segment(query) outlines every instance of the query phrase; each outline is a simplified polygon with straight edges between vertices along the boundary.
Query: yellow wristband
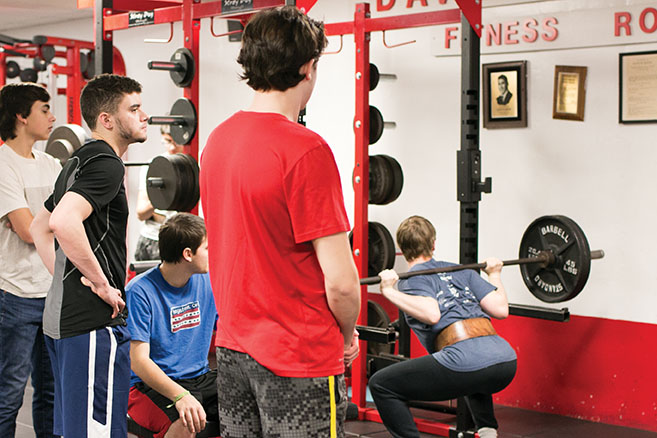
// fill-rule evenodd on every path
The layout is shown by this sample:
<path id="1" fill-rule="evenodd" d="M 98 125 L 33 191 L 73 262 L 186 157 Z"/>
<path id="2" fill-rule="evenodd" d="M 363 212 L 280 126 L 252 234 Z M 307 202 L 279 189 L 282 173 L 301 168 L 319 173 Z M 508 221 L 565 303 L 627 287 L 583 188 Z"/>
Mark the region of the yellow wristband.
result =
<path id="1" fill-rule="evenodd" d="M 175 397 L 175 398 L 171 404 L 165 407 L 167 408 L 167 409 L 172 407 L 180 400 L 187 395 L 188 395 L 191 393 L 187 390 Z"/>

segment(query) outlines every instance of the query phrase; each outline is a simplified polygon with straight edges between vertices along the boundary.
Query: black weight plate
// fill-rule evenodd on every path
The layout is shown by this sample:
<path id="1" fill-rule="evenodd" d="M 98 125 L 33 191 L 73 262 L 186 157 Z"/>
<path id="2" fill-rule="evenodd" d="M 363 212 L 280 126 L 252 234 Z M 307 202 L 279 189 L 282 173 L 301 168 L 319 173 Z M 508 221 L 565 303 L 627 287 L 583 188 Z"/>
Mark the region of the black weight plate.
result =
<path id="1" fill-rule="evenodd" d="M 375 144 L 381 137 L 383 132 L 384 126 L 384 120 L 380 111 L 374 106 L 369 105 L 369 121 L 370 125 L 369 130 L 369 144 Z"/>
<path id="2" fill-rule="evenodd" d="M 390 319 L 388 315 L 381 305 L 371 300 L 368 300 L 367 305 L 367 326 L 387 329 L 390 324 Z M 368 341 L 367 344 L 367 354 L 374 355 L 379 355 L 382 353 L 387 353 L 391 354 L 394 353 L 395 344 L 391 344 Z"/>
<path id="3" fill-rule="evenodd" d="M 175 124 L 170 127 L 170 135 L 177 144 L 186 145 L 191 142 L 195 134 L 197 126 L 197 117 L 195 108 L 193 104 L 189 99 L 183 98 L 179 98 L 172 107 L 170 113 L 173 116 L 181 116 L 185 119 L 185 123 L 181 125 Z"/>
<path id="4" fill-rule="evenodd" d="M 581 228 L 572 220 L 564 216 L 543 216 L 532 222 L 523 235 L 520 246 L 519 254 L 520 258 L 536 256 L 540 251 L 552 251 L 555 256 L 555 262 L 548 266 L 543 266 L 539 263 L 519 265 L 523 280 L 532 294 L 542 301 L 550 303 L 567 301 L 578 295 L 584 287 L 589 276 L 591 257 L 589 244 Z"/>
<path id="5" fill-rule="evenodd" d="M 36 57 L 34 58 L 33 59 L 33 66 L 36 71 L 45 71 L 47 68 L 48 62 L 42 58 Z"/>
<path id="6" fill-rule="evenodd" d="M 369 221 L 368 226 L 368 276 L 375 276 L 384 269 L 392 269 L 396 257 L 394 242 L 392 236 L 385 226 L 377 222 Z M 349 238 L 350 244 L 353 249 L 353 232 L 349 232 Z"/>
<path id="7" fill-rule="evenodd" d="M 377 66 L 375 64 L 371 63 L 370 64 L 370 79 L 369 90 L 372 91 L 376 88 L 379 82 L 380 78 L 380 73 Z"/>
<path id="8" fill-rule="evenodd" d="M 369 156 L 369 204 L 384 205 L 392 186 L 390 167 L 386 160 L 380 155 Z"/>
<path id="9" fill-rule="evenodd" d="M 190 155 L 182 154 L 177 154 L 172 157 L 177 157 L 176 166 L 179 177 L 178 190 L 175 208 L 176 211 L 191 211 L 198 202 L 200 197 L 199 178 L 199 170 L 198 163 Z"/>
<path id="10" fill-rule="evenodd" d="M 41 56 L 48 64 L 55 57 L 56 53 L 56 51 L 54 47 L 50 45 L 44 45 L 40 47 Z"/>
<path id="11" fill-rule="evenodd" d="M 375 276 L 384 269 L 393 269 L 395 258 L 395 248 L 392 236 L 385 226 L 377 222 L 368 222 L 368 276 Z"/>
<path id="12" fill-rule="evenodd" d="M 164 210 L 174 210 L 174 203 L 177 193 L 177 186 L 178 174 L 172 160 L 166 156 L 157 156 L 152 160 L 147 172 L 147 193 L 152 205 L 157 209 Z M 163 185 L 157 188 L 149 183 L 152 178 L 161 178 L 163 181 Z"/>
<path id="13" fill-rule="evenodd" d="M 401 166 L 397 160 L 390 156 L 386 155 L 381 155 L 383 159 L 387 162 L 390 172 L 391 186 L 387 196 L 383 203 L 384 204 L 388 204 L 396 200 L 400 195 L 402 191 L 403 187 L 403 172 Z"/>
<path id="14" fill-rule="evenodd" d="M 79 64 L 80 72 L 84 75 L 88 67 L 89 61 L 89 56 L 88 52 L 80 52 L 79 59 Z"/>
<path id="15" fill-rule="evenodd" d="M 192 53 L 189 49 L 181 48 L 176 50 L 169 61 L 180 65 L 180 70 L 172 70 L 169 72 L 172 80 L 177 87 L 186 87 L 190 85 L 195 75 L 195 65 Z"/>
<path id="16" fill-rule="evenodd" d="M 10 61 L 12 60 L 6 62 L 6 77 L 11 79 L 12 78 L 18 77 L 20 74 L 20 66 L 14 61 Z"/>
<path id="17" fill-rule="evenodd" d="M 86 67 L 82 72 L 85 79 L 92 79 L 95 75 L 95 53 L 93 50 L 88 52 L 87 56 L 87 60 Z"/>
<path id="18" fill-rule="evenodd" d="M 36 82 L 38 78 L 38 74 L 37 71 L 32 68 L 27 68 L 20 71 L 20 78 L 22 82 Z"/>

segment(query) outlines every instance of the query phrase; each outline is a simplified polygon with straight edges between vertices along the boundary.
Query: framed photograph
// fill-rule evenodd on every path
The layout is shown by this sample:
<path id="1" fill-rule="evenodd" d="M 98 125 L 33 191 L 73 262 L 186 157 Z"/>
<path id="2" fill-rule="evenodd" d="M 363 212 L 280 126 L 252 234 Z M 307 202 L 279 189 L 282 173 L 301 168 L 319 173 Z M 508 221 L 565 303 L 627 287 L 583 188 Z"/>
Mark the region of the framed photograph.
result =
<path id="1" fill-rule="evenodd" d="M 483 98 L 483 127 L 491 129 L 500 128 L 515 128 L 527 126 L 526 87 L 526 61 L 486 64 L 482 64 Z"/>
<path id="2" fill-rule="evenodd" d="M 657 51 L 649 51 L 645 52 L 619 53 L 619 123 L 657 123 Z"/>
<path id="3" fill-rule="evenodd" d="M 587 67 L 567 66 L 555 66 L 553 101 L 553 110 L 552 114 L 554 119 L 562 119 L 584 121 L 584 116 Z"/>

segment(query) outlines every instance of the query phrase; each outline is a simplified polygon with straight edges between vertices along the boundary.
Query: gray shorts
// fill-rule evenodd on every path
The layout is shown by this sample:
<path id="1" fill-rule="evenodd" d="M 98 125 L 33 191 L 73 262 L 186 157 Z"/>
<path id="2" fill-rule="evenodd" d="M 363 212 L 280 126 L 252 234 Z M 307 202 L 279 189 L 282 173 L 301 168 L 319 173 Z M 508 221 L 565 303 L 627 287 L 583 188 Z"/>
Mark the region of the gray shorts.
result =
<path id="1" fill-rule="evenodd" d="M 347 404 L 346 388 L 344 375 L 309 378 L 295 378 L 278 376 L 259 364 L 247 354 L 219 347 L 217 351 L 217 366 L 219 371 L 217 378 L 219 413 L 222 438 L 255 437 L 303 438 L 312 437 L 344 437 L 344 426 Z"/>

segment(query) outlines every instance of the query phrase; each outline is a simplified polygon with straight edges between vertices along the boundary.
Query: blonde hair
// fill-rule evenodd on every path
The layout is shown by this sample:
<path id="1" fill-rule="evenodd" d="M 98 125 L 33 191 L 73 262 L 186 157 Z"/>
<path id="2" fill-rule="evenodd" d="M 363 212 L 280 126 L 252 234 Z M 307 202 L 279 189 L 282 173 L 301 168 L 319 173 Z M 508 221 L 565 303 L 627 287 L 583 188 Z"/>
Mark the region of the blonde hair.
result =
<path id="1" fill-rule="evenodd" d="M 401 250 L 406 260 L 410 261 L 422 256 L 432 257 L 436 238 L 436 230 L 430 221 L 420 216 L 411 216 L 403 221 L 398 228 L 396 233 L 397 243 Z"/>

